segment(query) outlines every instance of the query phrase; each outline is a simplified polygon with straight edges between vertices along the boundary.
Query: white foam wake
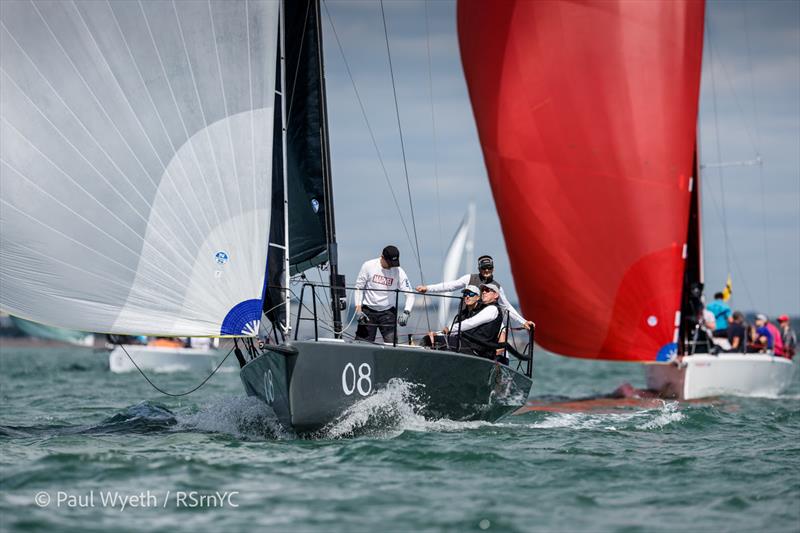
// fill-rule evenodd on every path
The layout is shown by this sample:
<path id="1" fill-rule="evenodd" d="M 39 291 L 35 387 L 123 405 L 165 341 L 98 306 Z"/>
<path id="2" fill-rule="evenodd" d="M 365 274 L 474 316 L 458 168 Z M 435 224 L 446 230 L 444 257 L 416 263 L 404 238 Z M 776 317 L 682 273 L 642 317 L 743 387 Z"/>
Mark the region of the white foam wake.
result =
<path id="1" fill-rule="evenodd" d="M 680 421 L 686 417 L 680 410 L 678 402 L 662 402 L 660 407 L 656 409 L 651 409 L 612 413 L 581 412 L 575 413 L 555 413 L 541 421 L 528 425 L 528 427 L 538 429 L 548 429 L 567 428 L 581 430 L 606 430 L 610 431 L 627 430 L 650 430 L 659 429 Z"/>
<path id="2" fill-rule="evenodd" d="M 387 386 L 350 406 L 334 421 L 321 431 L 321 435 L 328 438 L 337 438 L 348 437 L 365 434 L 393 436 L 410 426 L 420 426 L 425 424 L 425 418 L 419 413 L 424 407 L 416 392 L 418 386 L 399 379 L 393 379 L 388 382 Z"/>
<path id="3" fill-rule="evenodd" d="M 190 414 L 178 416 L 177 430 L 190 430 L 203 432 L 228 434 L 243 440 L 255 440 L 292 438 L 293 436 L 282 427 L 272 409 L 259 399 L 255 397 L 232 396 L 218 399 L 204 406 L 197 412 Z"/>

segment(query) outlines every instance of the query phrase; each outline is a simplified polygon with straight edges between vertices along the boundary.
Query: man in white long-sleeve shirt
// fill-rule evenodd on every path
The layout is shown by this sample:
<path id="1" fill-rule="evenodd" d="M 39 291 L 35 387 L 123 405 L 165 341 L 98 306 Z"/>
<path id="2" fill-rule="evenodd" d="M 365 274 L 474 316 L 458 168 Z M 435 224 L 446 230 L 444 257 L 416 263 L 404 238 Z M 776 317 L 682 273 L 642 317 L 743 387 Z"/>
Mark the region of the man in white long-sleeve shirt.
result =
<path id="1" fill-rule="evenodd" d="M 389 245 L 384 248 L 380 257 L 364 262 L 360 270 L 355 285 L 355 310 L 359 323 L 356 333 L 356 340 L 375 341 L 377 330 L 380 329 L 384 342 L 391 343 L 395 340 L 396 322 L 401 326 L 406 325 L 414 304 L 414 297 L 408 277 L 399 262 L 399 251 L 396 246 Z M 404 310 L 398 319 L 396 305 L 397 289 L 404 292 Z"/>
<path id="2" fill-rule="evenodd" d="M 455 280 L 446 281 L 436 284 L 426 286 L 422 285 L 416 287 L 417 291 L 423 293 L 443 293 L 455 291 L 463 289 L 469 285 L 480 285 L 486 283 L 493 283 L 499 288 L 499 294 L 498 305 L 503 312 L 508 312 L 510 316 L 511 320 L 527 329 L 535 326 L 534 322 L 524 319 L 521 315 L 510 303 L 507 299 L 501 285 L 493 277 L 494 266 L 492 256 L 484 255 L 478 258 L 478 263 L 479 273 L 475 274 L 469 274 Z"/>

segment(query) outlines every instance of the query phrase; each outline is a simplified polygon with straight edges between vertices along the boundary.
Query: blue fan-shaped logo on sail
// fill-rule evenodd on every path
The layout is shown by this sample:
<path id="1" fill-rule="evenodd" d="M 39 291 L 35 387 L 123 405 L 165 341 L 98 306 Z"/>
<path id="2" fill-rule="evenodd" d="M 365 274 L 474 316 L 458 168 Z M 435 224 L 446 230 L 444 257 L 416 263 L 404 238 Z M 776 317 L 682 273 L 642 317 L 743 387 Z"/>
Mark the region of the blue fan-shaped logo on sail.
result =
<path id="1" fill-rule="evenodd" d="M 312 208 L 315 213 L 318 213 L 320 206 L 320 205 L 319 201 L 315 198 L 311 200 L 311 204 Z"/>
<path id="2" fill-rule="evenodd" d="M 259 329 L 262 312 L 262 303 L 260 299 L 252 299 L 241 302 L 232 308 L 226 316 L 221 326 L 220 335 L 242 335 L 253 336 L 257 335 Z"/>
<path id="3" fill-rule="evenodd" d="M 217 263 L 221 265 L 226 263 L 229 259 L 229 255 L 224 251 L 218 251 L 215 255 L 215 259 Z"/>
<path id="4" fill-rule="evenodd" d="M 656 361 L 661 362 L 666 362 L 670 361 L 677 356 L 678 343 L 670 343 L 661 347 L 658 352 L 656 357 Z"/>

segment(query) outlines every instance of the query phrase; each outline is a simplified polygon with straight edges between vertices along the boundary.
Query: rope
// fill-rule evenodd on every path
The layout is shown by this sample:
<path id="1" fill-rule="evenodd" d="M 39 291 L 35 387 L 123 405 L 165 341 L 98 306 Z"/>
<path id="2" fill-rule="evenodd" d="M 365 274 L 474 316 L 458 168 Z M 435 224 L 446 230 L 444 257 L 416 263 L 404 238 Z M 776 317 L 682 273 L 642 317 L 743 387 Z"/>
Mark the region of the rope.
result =
<path id="1" fill-rule="evenodd" d="M 354 91 L 362 116 L 364 119 L 374 148 L 385 179 L 399 216 L 400 221 L 413 252 L 414 251 L 413 244 L 398 201 L 390 180 L 387 170 L 379 149 L 374 133 L 367 115 L 348 62 L 332 18 L 327 6 L 327 2 L 323 2 L 323 6 L 330 24 L 347 73 Z"/>
<path id="2" fill-rule="evenodd" d="M 415 244 L 416 248 L 416 254 L 420 275 L 421 282 L 424 286 L 424 276 L 421 259 L 420 250 L 415 218 L 413 201 L 411 193 L 407 162 L 401 123 L 399 115 L 399 108 L 392 60 L 391 55 L 383 0 L 380 1 L 382 19 L 386 45 L 390 73 L 392 85 L 397 124 L 399 133 L 404 172 L 406 182 L 408 199 L 411 213 L 411 218 Z M 425 307 L 426 320 L 430 329 L 430 320 L 426 298 L 423 296 Z"/>
<path id="3" fill-rule="evenodd" d="M 708 45 L 712 87 L 712 103 L 714 119 L 714 124 L 716 151 L 718 160 L 722 162 L 719 129 L 718 124 L 717 101 L 717 97 L 714 62 L 714 55 L 709 22 L 706 18 L 706 34 L 708 37 Z M 730 257 L 728 231 L 723 170 L 721 166 L 717 167 L 721 194 L 722 214 L 722 220 L 724 239 L 724 246 L 726 262 L 726 269 L 730 273 Z"/>
<path id="4" fill-rule="evenodd" d="M 166 391 L 155 385 L 151 379 L 147 376 L 130 355 L 122 344 L 117 344 L 123 351 L 139 372 L 154 389 L 164 395 L 172 397 L 180 397 L 188 395 L 198 390 L 202 387 L 209 381 L 211 377 L 215 375 L 219 369 L 225 362 L 233 351 L 233 347 L 217 366 L 199 385 L 188 391 L 181 393 L 171 393 Z"/>
<path id="5" fill-rule="evenodd" d="M 438 222 L 440 249 L 442 253 L 442 262 L 445 258 L 445 251 L 443 235 L 443 229 L 441 217 L 441 206 L 439 190 L 438 161 L 438 144 L 435 111 L 432 81 L 432 66 L 430 44 L 429 17 L 428 10 L 428 0 L 424 0 L 427 58 L 428 78 L 431 113 L 431 118 L 433 145 L 434 179 Z"/>
<path id="6" fill-rule="evenodd" d="M 751 308 L 755 308 L 755 300 L 753 299 L 746 281 L 746 276 L 744 275 L 744 271 L 739 264 L 735 249 L 733 247 L 733 243 L 727 240 L 727 234 L 725 237 L 726 241 L 725 245 L 730 247 L 732 251 L 733 264 L 741 283 Z M 721 222 L 722 218 L 720 213 L 720 209 L 710 187 L 706 191 L 706 195 L 711 201 L 716 216 Z"/>
<path id="7" fill-rule="evenodd" d="M 752 53 L 749 33 L 748 29 L 747 6 L 747 2 L 743 2 L 743 16 L 745 39 L 747 52 L 746 56 L 747 64 L 747 68 L 750 80 L 750 93 L 754 119 L 756 143 L 755 147 L 757 156 L 760 157 L 760 145 L 761 141 L 758 110 L 757 103 L 755 96 L 755 85 L 751 57 Z M 769 257 L 767 241 L 766 209 L 764 179 L 763 172 L 763 164 L 759 164 L 758 169 L 760 188 L 761 204 L 762 239 L 764 263 L 764 276 L 767 287 L 767 307 L 772 310 L 770 273 L 769 270 Z"/>

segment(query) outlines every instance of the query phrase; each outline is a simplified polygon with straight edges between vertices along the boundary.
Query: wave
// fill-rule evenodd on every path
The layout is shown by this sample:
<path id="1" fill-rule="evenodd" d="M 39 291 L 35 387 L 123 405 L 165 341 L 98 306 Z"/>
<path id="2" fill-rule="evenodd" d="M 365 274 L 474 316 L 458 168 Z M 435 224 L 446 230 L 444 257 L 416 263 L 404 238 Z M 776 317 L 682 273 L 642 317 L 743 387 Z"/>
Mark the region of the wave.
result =
<path id="1" fill-rule="evenodd" d="M 381 436 L 392 436 L 398 434 L 408 427 L 416 427 L 425 425 L 425 418 L 420 413 L 425 406 L 421 401 L 418 392 L 418 386 L 400 379 L 391 379 L 384 388 L 350 406 L 337 419 L 330 423 L 318 433 L 317 437 L 334 439 L 364 435 Z"/>
<path id="2" fill-rule="evenodd" d="M 175 414 L 163 405 L 146 401 L 143 401 L 135 405 L 127 407 L 122 411 L 104 420 L 99 424 L 84 429 L 81 433 L 146 433 L 162 431 L 176 425 L 177 421 Z"/>
<path id="3" fill-rule="evenodd" d="M 422 400 L 420 386 L 401 379 L 391 379 L 386 387 L 350 406 L 345 412 L 319 432 L 315 437 L 325 439 L 336 439 L 366 436 L 377 438 L 393 438 L 407 431 L 420 432 L 456 432 L 491 427 L 504 427 L 510 424 L 484 421 L 463 421 L 444 418 L 433 419 L 427 418 L 422 414 L 427 406 Z"/>
<path id="4" fill-rule="evenodd" d="M 159 404 L 143 401 L 106 418 L 97 424 L 85 425 L 54 424 L 25 426 L 0 426 L 0 437 L 18 438 L 62 436 L 69 435 L 91 434 L 144 433 L 160 432 L 168 430 L 178 423 L 174 413 L 164 406 Z"/>
<path id="5" fill-rule="evenodd" d="M 254 397 L 231 396 L 218 399 L 204 406 L 196 412 L 179 416 L 176 430 L 227 434 L 242 440 L 266 440 L 295 438 L 294 434 L 283 428 L 272 409 L 259 399 Z"/>
<path id="6" fill-rule="evenodd" d="M 622 412 L 604 413 L 581 412 L 559 413 L 550 414 L 543 421 L 525 424 L 526 427 L 534 429 L 556 429 L 563 428 L 583 430 L 604 430 L 609 431 L 632 430 L 655 430 L 683 421 L 687 417 L 679 408 L 679 402 L 661 401 L 661 405 L 657 408 Z"/>

